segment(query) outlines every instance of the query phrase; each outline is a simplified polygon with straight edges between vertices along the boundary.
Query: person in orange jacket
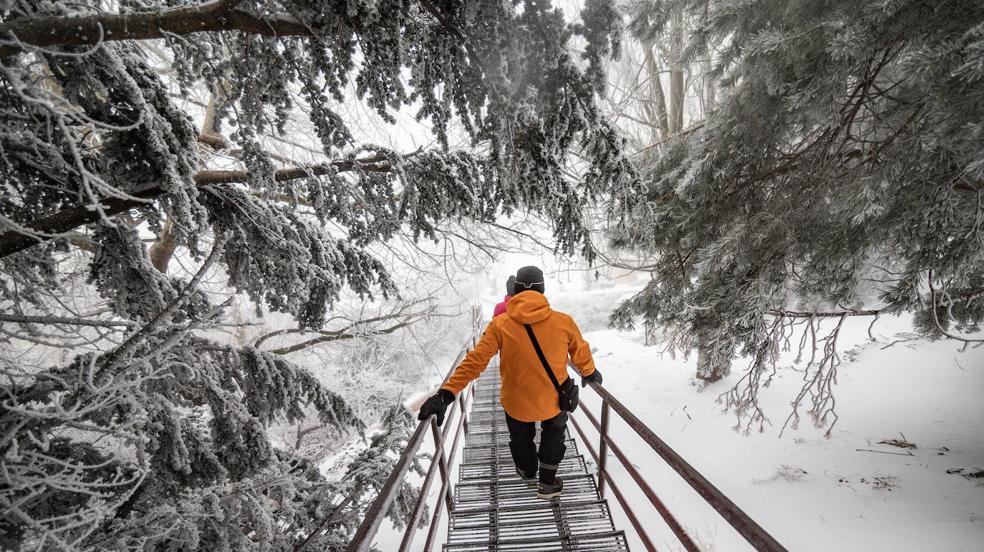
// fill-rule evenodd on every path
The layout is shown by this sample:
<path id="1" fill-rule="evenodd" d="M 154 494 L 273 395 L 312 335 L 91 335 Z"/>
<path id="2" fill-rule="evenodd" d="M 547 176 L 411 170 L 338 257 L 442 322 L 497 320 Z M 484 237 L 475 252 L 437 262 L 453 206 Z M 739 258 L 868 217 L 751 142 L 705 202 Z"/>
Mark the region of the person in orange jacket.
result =
<path id="1" fill-rule="evenodd" d="M 510 448 L 517 473 L 528 485 L 537 484 L 537 496 L 545 500 L 562 494 L 563 481 L 555 476 L 566 449 L 564 442 L 568 413 L 560 410 L 558 394 L 540 361 L 524 325 L 531 325 L 556 380 L 562 384 L 568 379 L 567 366 L 568 358 L 582 376 L 582 387 L 589 381 L 602 382 L 601 373 L 595 368 L 590 348 L 571 317 L 566 314 L 552 310 L 544 294 L 544 280 L 542 270 L 533 266 L 520 268 L 515 278 L 513 296 L 507 305 L 505 315 L 492 318 L 480 340 L 437 392 L 422 405 L 417 419 L 424 420 L 436 414 L 438 424 L 442 424 L 446 408 L 469 382 L 477 378 L 495 354 L 500 353 L 501 401 L 510 435 Z M 537 421 L 541 426 L 540 448 L 536 449 L 534 439 Z"/>

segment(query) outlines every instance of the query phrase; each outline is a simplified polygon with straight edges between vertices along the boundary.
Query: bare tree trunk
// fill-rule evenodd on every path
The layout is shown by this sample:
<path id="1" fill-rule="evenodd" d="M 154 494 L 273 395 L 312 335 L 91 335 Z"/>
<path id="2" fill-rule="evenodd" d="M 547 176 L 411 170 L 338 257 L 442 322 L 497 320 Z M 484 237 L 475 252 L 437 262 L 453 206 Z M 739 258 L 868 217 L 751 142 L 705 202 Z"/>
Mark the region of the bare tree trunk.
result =
<path id="1" fill-rule="evenodd" d="M 647 74 L 649 79 L 651 92 L 651 100 L 655 110 L 658 123 L 662 138 L 668 136 L 670 132 L 667 112 L 667 108 L 665 96 L 660 78 L 660 73 L 658 65 L 654 55 L 654 44 L 650 43 L 643 43 L 644 53 L 644 61 Z"/>
<path id="2" fill-rule="evenodd" d="M 208 102 L 201 131 L 202 135 L 209 135 L 217 132 L 217 118 L 219 110 L 226 101 L 227 95 L 228 85 L 226 81 L 229 76 L 225 76 L 222 80 L 217 89 L 213 91 Z"/>
<path id="3" fill-rule="evenodd" d="M 294 451 L 298 451 L 301 447 L 303 443 L 304 437 L 312 432 L 317 430 L 323 427 L 319 424 L 312 425 L 302 429 L 302 425 L 298 424 L 296 428 L 296 436 L 295 441 L 293 445 Z"/>
<path id="4" fill-rule="evenodd" d="M 643 93 L 638 102 L 643 114 L 644 121 L 649 134 L 646 145 L 656 143 L 659 139 L 661 135 L 659 120 L 652 97 Z M 648 83 L 649 76 L 646 63 L 644 59 L 638 70 L 635 74 L 632 83 L 632 90 L 637 90 L 652 89 L 651 83 Z M 642 85 L 639 78 L 640 74 L 644 75 L 646 79 Z"/>
<path id="5" fill-rule="evenodd" d="M 703 93 L 704 107 L 704 112 L 705 114 L 714 108 L 716 103 L 716 90 L 714 81 L 710 74 L 712 69 L 710 56 L 710 52 L 708 52 L 708 57 L 702 60 Z"/>
<path id="6" fill-rule="evenodd" d="M 672 9 L 671 20 L 670 51 L 669 59 L 670 65 L 669 133 L 674 134 L 680 131 L 683 127 L 684 81 L 684 75 L 681 58 L 683 49 L 682 6 L 678 1 Z"/>

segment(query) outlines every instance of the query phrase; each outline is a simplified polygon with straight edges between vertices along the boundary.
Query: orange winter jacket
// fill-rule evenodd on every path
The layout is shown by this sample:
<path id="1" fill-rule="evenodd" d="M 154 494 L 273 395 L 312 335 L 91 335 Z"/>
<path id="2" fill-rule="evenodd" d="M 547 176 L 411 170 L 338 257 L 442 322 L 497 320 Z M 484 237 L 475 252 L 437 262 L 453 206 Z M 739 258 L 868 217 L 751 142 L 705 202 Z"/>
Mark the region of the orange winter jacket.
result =
<path id="1" fill-rule="evenodd" d="M 472 380 L 478 377 L 496 353 L 500 353 L 501 403 L 509 417 L 525 422 L 542 421 L 560 414 L 558 394 L 546 373 L 523 325 L 531 325 L 543 352 L 558 382 L 562 384 L 568 379 L 567 366 L 568 357 L 583 377 L 596 371 L 589 346 L 571 317 L 551 309 L 545 296 L 537 291 L 524 291 L 514 296 L 506 306 L 506 313 L 491 320 L 476 347 L 469 353 L 442 387 L 456 395 Z"/>

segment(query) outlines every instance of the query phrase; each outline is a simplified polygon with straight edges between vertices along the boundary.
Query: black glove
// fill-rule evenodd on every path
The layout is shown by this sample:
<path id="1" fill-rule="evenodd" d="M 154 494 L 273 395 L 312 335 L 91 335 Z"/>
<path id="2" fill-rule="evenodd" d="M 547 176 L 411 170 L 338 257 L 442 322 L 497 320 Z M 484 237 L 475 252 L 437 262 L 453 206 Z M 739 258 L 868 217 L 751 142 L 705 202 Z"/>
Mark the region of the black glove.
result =
<path id="1" fill-rule="evenodd" d="M 602 385 L 603 379 L 602 375 L 598 369 L 596 368 L 594 372 L 587 376 L 583 376 L 581 382 L 582 388 L 586 386 L 590 382 L 595 382 Z"/>
<path id="2" fill-rule="evenodd" d="M 426 400 L 419 410 L 418 420 L 424 421 L 432 415 L 437 415 L 436 421 L 438 426 L 442 425 L 445 417 L 445 413 L 447 406 L 451 404 L 455 399 L 455 395 L 448 391 L 442 388 L 437 393 Z"/>

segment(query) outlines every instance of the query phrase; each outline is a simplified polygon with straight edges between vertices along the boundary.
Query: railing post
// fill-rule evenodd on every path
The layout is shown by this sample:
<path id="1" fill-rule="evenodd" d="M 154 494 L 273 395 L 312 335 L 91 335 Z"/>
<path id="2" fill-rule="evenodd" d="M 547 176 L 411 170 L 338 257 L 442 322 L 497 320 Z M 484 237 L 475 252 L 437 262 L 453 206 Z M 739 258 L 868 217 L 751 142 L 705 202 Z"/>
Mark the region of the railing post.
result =
<path id="1" fill-rule="evenodd" d="M 603 439 L 610 448 L 616 459 L 620 461 L 622 465 L 636 483 L 638 487 L 650 501 L 654 507 L 680 541 L 684 548 L 689 552 L 701 552 L 699 548 L 690 536 L 652 489 L 609 435 Z M 602 424 L 593 416 L 589 410 L 585 409 L 584 414 L 593 427 L 602 434 Z M 612 480 L 611 485 L 612 491 L 618 494 L 618 489 Z"/>
<path id="2" fill-rule="evenodd" d="M 404 531 L 404 535 L 399 548 L 399 552 L 406 552 L 411 545 L 426 504 L 426 498 L 438 467 L 443 479 L 444 475 L 443 454 L 444 456 L 443 443 L 437 430 L 436 419 L 432 416 L 425 421 L 433 430 L 432 434 L 434 438 L 435 452 L 435 456 L 428 470 L 423 483 L 420 489 L 420 495 L 417 500 L 410 518 Z"/>
<path id="3" fill-rule="evenodd" d="M 448 480 L 450 475 L 443 445 L 444 441 L 444 435 L 439 431 L 435 420 L 431 425 L 433 437 L 435 442 L 435 460 L 438 464 L 441 474 L 442 480 Z M 443 498 L 449 511 L 453 508 L 453 498 L 448 491 Z"/>
<path id="4" fill-rule="evenodd" d="M 740 534 L 758 551 L 767 552 L 787 552 L 784 547 L 691 465 L 686 461 L 601 385 L 596 382 L 590 382 L 591 386 L 616 412 L 643 440 Z"/>
<path id="5" fill-rule="evenodd" d="M 599 492 L 601 497 L 605 499 L 605 485 L 607 477 L 606 467 L 608 452 L 608 432 L 610 408 L 608 402 L 603 399 L 602 403 L 600 436 L 598 469 L 599 477 Z"/>
<path id="6" fill-rule="evenodd" d="M 348 552 L 366 552 L 370 549 L 372 541 L 395 498 L 397 490 L 401 484 L 426 433 L 426 427 L 430 423 L 425 421 L 418 424 L 395 468 L 390 474 L 379 493 L 367 512 L 366 516 L 346 550 Z"/>
<path id="7" fill-rule="evenodd" d="M 464 392 L 460 393 L 458 397 L 460 413 L 462 417 L 462 422 L 463 428 L 466 434 L 468 431 L 468 419 L 466 407 L 466 400 L 465 396 L 470 392 L 470 389 L 466 389 Z M 470 388 L 474 388 L 474 385 L 471 385 Z"/>
<path id="8" fill-rule="evenodd" d="M 633 511 L 631 507 L 613 480 L 609 483 L 620 506 L 623 512 L 626 516 L 648 552 L 656 552 L 656 548 L 651 541 L 642 524 Z M 584 431 L 581 427 L 576 418 L 571 417 L 570 420 L 575 429 L 582 439 L 587 449 L 591 456 L 596 462 L 600 462 L 600 458 L 588 440 Z M 605 474 L 604 478 L 608 478 L 608 474 Z"/>
<path id="9" fill-rule="evenodd" d="M 465 401 L 461 401 L 460 417 L 456 425 L 455 434 L 451 445 L 449 449 L 445 447 L 447 453 L 448 465 L 452 467 L 466 419 Z M 423 552 L 429 552 L 432 550 L 436 535 L 436 531 L 439 519 L 442 512 L 442 503 L 439 499 L 435 505 Z M 442 478 L 442 486 L 439 494 L 444 495 L 445 493 L 453 505 L 453 500 L 450 482 L 450 472 L 447 476 Z M 442 433 L 442 437 L 446 443 L 447 435 Z M 461 394 L 463 397 L 467 390 Z M 451 510 L 449 505 L 449 516 Z M 473 387 L 472 383 L 469 388 Z"/>

